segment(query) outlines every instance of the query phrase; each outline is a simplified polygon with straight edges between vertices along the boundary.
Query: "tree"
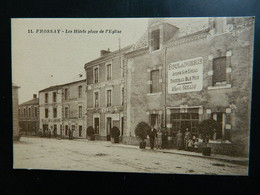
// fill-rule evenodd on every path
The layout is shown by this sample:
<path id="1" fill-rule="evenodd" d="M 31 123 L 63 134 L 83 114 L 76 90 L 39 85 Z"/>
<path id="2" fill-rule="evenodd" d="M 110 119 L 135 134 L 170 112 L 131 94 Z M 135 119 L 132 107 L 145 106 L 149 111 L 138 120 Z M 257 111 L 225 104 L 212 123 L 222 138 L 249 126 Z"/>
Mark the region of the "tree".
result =
<path id="1" fill-rule="evenodd" d="M 202 136 L 203 141 L 208 144 L 209 140 L 218 129 L 220 129 L 220 126 L 218 122 L 212 119 L 207 119 L 205 120 L 204 120 L 200 123 L 198 124 L 197 128 L 198 134 Z"/>
<path id="2" fill-rule="evenodd" d="M 143 122 L 139 122 L 136 127 L 135 130 L 135 135 L 141 139 L 143 141 L 146 139 L 148 134 L 150 133 L 151 129 L 150 125 L 148 123 L 141 121 Z"/>

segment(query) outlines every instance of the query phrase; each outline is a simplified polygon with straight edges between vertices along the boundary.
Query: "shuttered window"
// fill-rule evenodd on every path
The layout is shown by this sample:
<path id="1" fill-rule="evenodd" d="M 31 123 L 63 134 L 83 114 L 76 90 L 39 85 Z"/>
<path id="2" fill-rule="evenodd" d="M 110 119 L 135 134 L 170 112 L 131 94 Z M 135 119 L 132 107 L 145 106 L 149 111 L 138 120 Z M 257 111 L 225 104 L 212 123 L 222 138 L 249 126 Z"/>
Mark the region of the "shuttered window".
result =
<path id="1" fill-rule="evenodd" d="M 150 89 L 150 93 L 156 93 L 160 91 L 159 80 L 159 70 L 155 70 L 151 71 L 151 81 L 152 81 Z"/>
<path id="2" fill-rule="evenodd" d="M 213 78 L 213 86 L 226 84 L 226 57 L 220 57 L 222 58 L 217 58 L 213 60 L 213 73 L 214 71 Z"/>

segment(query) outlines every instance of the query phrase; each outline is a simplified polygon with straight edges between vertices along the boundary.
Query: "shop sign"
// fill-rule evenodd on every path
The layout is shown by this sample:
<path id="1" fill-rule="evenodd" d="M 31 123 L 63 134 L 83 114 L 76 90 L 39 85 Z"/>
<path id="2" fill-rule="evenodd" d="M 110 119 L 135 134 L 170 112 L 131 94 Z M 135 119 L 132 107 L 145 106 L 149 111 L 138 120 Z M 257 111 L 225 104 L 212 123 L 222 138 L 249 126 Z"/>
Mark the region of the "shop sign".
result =
<path id="1" fill-rule="evenodd" d="M 55 122 L 60 122 L 62 120 L 58 119 L 42 119 L 42 123 Z"/>
<path id="2" fill-rule="evenodd" d="M 195 58 L 171 63 L 168 66 L 168 93 L 171 94 L 190 92 L 197 91 L 201 91 L 203 86 L 203 58 L 201 57 L 197 57 L 199 58 Z"/>

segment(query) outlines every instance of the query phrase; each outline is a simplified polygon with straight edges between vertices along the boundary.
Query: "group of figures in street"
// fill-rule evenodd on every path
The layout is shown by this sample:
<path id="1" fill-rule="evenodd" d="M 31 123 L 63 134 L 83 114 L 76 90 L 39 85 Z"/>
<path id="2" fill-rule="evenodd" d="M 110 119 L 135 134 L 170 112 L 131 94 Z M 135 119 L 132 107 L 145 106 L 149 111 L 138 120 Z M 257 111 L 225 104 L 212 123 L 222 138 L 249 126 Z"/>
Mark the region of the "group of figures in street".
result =
<path id="1" fill-rule="evenodd" d="M 38 132 L 38 135 L 41 137 L 50 137 L 48 138 L 54 137 L 56 138 L 58 136 L 56 130 L 52 130 L 48 129 L 44 130 L 44 131 L 40 129 Z M 68 137 L 69 139 L 73 139 L 73 131 L 70 129 L 68 129 Z"/>
<path id="2" fill-rule="evenodd" d="M 184 134 L 179 129 L 178 132 L 175 137 L 176 139 L 176 145 L 178 149 L 179 150 L 183 149 L 189 151 L 193 151 L 198 152 L 199 144 L 202 142 L 199 142 L 199 138 L 195 137 L 197 136 L 192 136 L 192 135 L 188 128 L 186 128 L 186 130 Z M 166 130 L 162 131 L 159 127 L 158 130 L 154 127 L 152 127 L 149 135 L 150 141 L 150 148 L 153 150 L 155 146 L 157 150 L 158 149 L 166 149 L 168 146 L 168 133 Z"/>

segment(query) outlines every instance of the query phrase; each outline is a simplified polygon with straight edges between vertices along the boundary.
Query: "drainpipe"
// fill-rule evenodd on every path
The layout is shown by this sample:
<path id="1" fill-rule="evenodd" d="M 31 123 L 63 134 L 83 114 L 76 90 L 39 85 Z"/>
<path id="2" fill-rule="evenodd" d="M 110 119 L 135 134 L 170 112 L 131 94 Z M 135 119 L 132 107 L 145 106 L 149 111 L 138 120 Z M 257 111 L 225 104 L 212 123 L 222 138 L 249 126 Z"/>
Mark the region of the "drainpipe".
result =
<path id="1" fill-rule="evenodd" d="M 167 115 L 166 111 L 167 113 L 166 108 L 166 101 L 167 89 L 166 82 L 167 84 L 166 77 L 167 76 L 166 73 L 167 75 L 166 71 L 167 73 L 166 69 L 167 71 L 166 64 L 167 66 L 166 61 L 167 47 L 165 47 L 164 52 L 164 64 L 165 78 L 165 83 L 164 81 L 165 85 L 165 90 L 164 99 L 165 97 L 164 102 L 164 116 L 165 114 L 164 119 L 164 125 L 166 130 L 167 128 L 167 123 L 166 121 Z"/>

